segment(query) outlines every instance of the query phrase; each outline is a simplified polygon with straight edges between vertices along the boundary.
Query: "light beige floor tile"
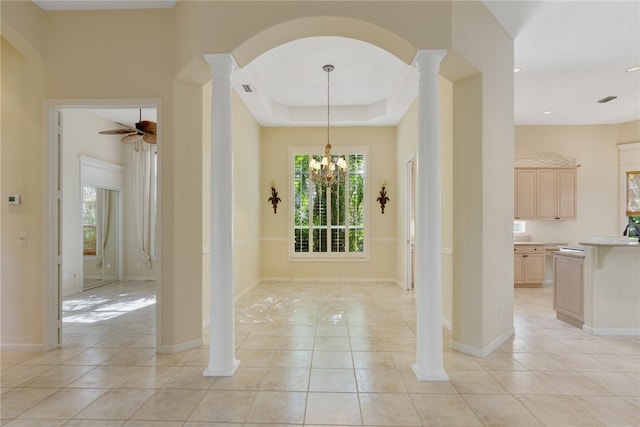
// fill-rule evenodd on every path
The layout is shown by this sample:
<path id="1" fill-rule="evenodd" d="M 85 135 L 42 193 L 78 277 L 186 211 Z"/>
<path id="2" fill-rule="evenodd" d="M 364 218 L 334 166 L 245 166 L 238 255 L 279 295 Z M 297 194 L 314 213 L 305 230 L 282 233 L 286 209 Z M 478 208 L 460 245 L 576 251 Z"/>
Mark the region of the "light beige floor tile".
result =
<path id="1" fill-rule="evenodd" d="M 40 353 L 24 361 L 24 365 L 56 365 L 62 363 L 66 360 L 84 351 L 84 348 L 59 348 L 54 350 L 46 352 Z"/>
<path id="2" fill-rule="evenodd" d="M 612 394 L 620 396 L 640 396 L 640 381 L 624 373 L 614 372 L 616 373 L 608 372 L 594 372 L 592 373 L 583 373 L 583 376 L 589 380 L 607 389 Z"/>
<path id="3" fill-rule="evenodd" d="M 397 367 L 391 352 L 353 352 L 352 354 L 354 366 L 357 369 L 392 369 Z"/>
<path id="4" fill-rule="evenodd" d="M 408 394 L 364 393 L 360 393 L 360 400 L 363 422 L 365 425 L 390 426 L 417 426 L 421 425 L 421 420 Z"/>
<path id="5" fill-rule="evenodd" d="M 199 367 L 192 367 L 186 366 L 181 368 L 161 387 L 167 389 L 195 389 L 208 390 L 217 379 L 214 377 L 207 377 L 203 375 L 203 368 Z"/>
<path id="6" fill-rule="evenodd" d="M 362 421 L 357 393 L 309 393 L 307 397 L 307 403 L 304 424 L 308 425 L 312 424 L 325 425 L 325 424 L 350 426 L 357 425 L 362 425 Z"/>
<path id="7" fill-rule="evenodd" d="M 595 418 L 590 415 L 575 398 L 568 396 L 536 396 L 524 395 L 517 398 L 533 415 L 545 425 L 574 426 L 601 426 L 602 424 Z"/>
<path id="8" fill-rule="evenodd" d="M 256 393 L 251 391 L 208 391 L 198 405 L 188 418 L 189 421 L 244 423 L 249 413 L 256 395 Z"/>
<path id="9" fill-rule="evenodd" d="M 98 366 L 69 385 L 68 387 L 87 388 L 110 388 L 118 386 L 127 378 L 135 372 L 139 368 L 134 366 Z"/>
<path id="10" fill-rule="evenodd" d="M 374 369 L 376 370 L 367 370 L 359 369 L 355 371 L 358 391 L 361 393 L 407 393 L 407 390 L 401 377 L 398 371 L 394 369 L 390 370 Z"/>
<path id="11" fill-rule="evenodd" d="M 605 396 L 612 394 L 607 389 L 589 380 L 583 375 L 579 373 L 567 372 L 541 372 L 540 377 L 554 388 L 564 395 L 583 396 L 594 395 Z"/>
<path id="12" fill-rule="evenodd" d="M 156 353 L 155 349 L 145 348 L 127 348 L 120 351 L 112 357 L 103 363 L 103 365 L 143 365 L 147 362 L 156 357 Z"/>
<path id="13" fill-rule="evenodd" d="M 279 367 L 302 368 L 311 367 L 312 351 L 304 350 L 276 350 L 270 362 L 270 367 Z"/>
<path id="14" fill-rule="evenodd" d="M 506 394 L 507 392 L 493 377 L 490 373 L 482 371 L 447 371 L 451 382 L 455 387 L 459 393 L 464 394 L 470 393 L 477 394 Z"/>
<path id="15" fill-rule="evenodd" d="M 243 349 L 239 349 L 236 353 L 236 358 L 241 360 L 242 366 L 247 367 L 268 367 L 270 364 L 274 354 L 275 350 L 265 350 Z"/>
<path id="16" fill-rule="evenodd" d="M 556 395 L 561 393 L 554 388 L 543 379 L 538 372 L 518 371 L 505 371 L 503 372 L 490 372 L 494 379 L 510 393 L 516 395 L 526 394 L 537 395 L 543 394 L 546 395 Z"/>
<path id="17" fill-rule="evenodd" d="M 392 351 L 392 357 L 394 361 L 394 364 L 397 369 L 412 369 L 412 367 L 416 362 L 416 355 L 415 351 L 411 352 L 404 352 Z"/>
<path id="18" fill-rule="evenodd" d="M 266 368 L 243 368 L 241 364 L 239 369 L 235 372 L 233 376 L 223 377 L 217 377 L 216 381 L 212 384 L 211 390 L 259 390 L 262 386 L 262 382 L 266 372 Z"/>
<path id="19" fill-rule="evenodd" d="M 39 388 L 44 388 L 48 387 L 55 388 L 60 388 L 69 384 L 94 369 L 94 366 L 74 365 L 57 365 L 49 369 L 29 380 L 21 384 L 22 387 Z"/>
<path id="20" fill-rule="evenodd" d="M 263 390 L 284 391 L 307 391 L 309 386 L 310 368 L 268 368 L 262 380 L 260 388 Z"/>
<path id="21" fill-rule="evenodd" d="M 351 346 L 350 341 L 348 337 L 315 337 L 314 350 L 335 351 L 351 351 Z"/>
<path id="22" fill-rule="evenodd" d="M 123 425 L 125 421 L 119 420 L 69 420 L 65 425 L 65 427 L 119 427 Z"/>
<path id="23" fill-rule="evenodd" d="M 356 392 L 357 390 L 354 370 L 350 369 L 311 369 L 309 388 L 309 391 L 320 392 Z"/>
<path id="24" fill-rule="evenodd" d="M 0 363 L 4 366 L 21 364 L 34 357 L 40 355 L 40 353 L 36 352 L 7 351 L 0 351 Z"/>
<path id="25" fill-rule="evenodd" d="M 242 349 L 273 350 L 277 347 L 280 338 L 279 336 L 257 335 L 250 335 L 243 341 L 239 348 Z"/>
<path id="26" fill-rule="evenodd" d="M 178 422 L 172 421 L 168 421 L 148 420 L 142 421 L 130 420 L 124 423 L 122 427 L 182 427 L 183 423 L 179 421 Z"/>
<path id="27" fill-rule="evenodd" d="M 7 366 L 2 366 L 2 371 L 0 379 L 1 386 L 7 388 L 20 386 L 22 384 L 30 380 L 48 370 L 52 369 L 53 365 L 11 365 Z"/>
<path id="28" fill-rule="evenodd" d="M 566 371 L 571 369 L 567 366 L 566 366 L 560 361 L 549 354 L 545 353 L 513 353 L 512 357 L 527 369 L 533 371 Z"/>
<path id="29" fill-rule="evenodd" d="M 508 395 L 492 395 L 466 394 L 463 398 L 476 415 L 485 426 L 500 427 L 543 426 L 515 397 Z"/>
<path id="30" fill-rule="evenodd" d="M 474 358 L 478 365 L 482 367 L 484 370 L 491 371 L 524 371 L 528 369 L 514 359 L 511 354 L 494 352 L 483 358 Z"/>
<path id="31" fill-rule="evenodd" d="M 438 395 L 412 394 L 411 399 L 419 415 L 422 425 L 433 427 L 466 427 L 483 426 L 478 418 L 460 395 Z"/>
<path id="32" fill-rule="evenodd" d="M 66 420 L 58 420 L 36 419 L 15 419 L 8 421 L 5 425 L 3 422 L 2 426 L 15 427 L 56 427 L 64 425 L 66 422 Z"/>
<path id="33" fill-rule="evenodd" d="M 9 418 L 14 418 L 47 398 L 59 390 L 51 388 L 45 389 L 32 388 L 28 389 L 17 388 L 3 394 L 0 398 L 0 418 L 4 419 Z"/>
<path id="34" fill-rule="evenodd" d="M 157 367 L 151 366 L 139 366 L 126 377 L 118 386 L 122 388 L 150 388 L 157 389 L 162 387 L 179 369 L 179 367 L 171 367 L 161 366 Z"/>
<path id="35" fill-rule="evenodd" d="M 312 365 L 313 368 L 334 368 L 353 369 L 353 362 L 351 352 L 335 351 L 323 351 L 319 350 L 313 352 Z"/>
<path id="36" fill-rule="evenodd" d="M 126 420 L 145 402 L 156 392 L 154 390 L 132 389 L 113 389 L 107 391 L 75 416 L 76 419 L 101 420 Z"/>
<path id="37" fill-rule="evenodd" d="M 57 419 L 70 419 L 105 392 L 105 390 L 95 389 L 62 389 L 20 415 L 19 418 Z"/>
<path id="38" fill-rule="evenodd" d="M 577 354 L 572 353 L 568 354 L 552 354 L 551 356 L 562 363 L 569 370 L 579 372 L 603 372 L 610 371 L 613 369 L 607 364 L 587 354 Z"/>
<path id="39" fill-rule="evenodd" d="M 146 360 L 142 365 L 151 366 L 184 366 L 192 358 L 195 353 L 197 353 L 197 349 L 193 349 L 180 352 L 176 353 L 156 353 L 154 348 L 152 357 Z"/>
<path id="40" fill-rule="evenodd" d="M 306 399 L 306 393 L 302 392 L 274 392 L 266 391 L 257 394 L 246 422 L 294 424 L 301 424 L 304 418 Z"/>
<path id="41" fill-rule="evenodd" d="M 199 390 L 158 390 L 155 394 L 148 399 L 130 418 L 134 420 L 156 420 L 175 421 L 186 420 L 202 399 L 206 392 Z"/>
<path id="42" fill-rule="evenodd" d="M 68 359 L 63 362 L 64 365 L 99 365 L 106 361 L 117 353 L 120 349 L 106 348 L 89 348 L 75 355 Z"/>
<path id="43" fill-rule="evenodd" d="M 484 370 L 475 357 L 463 353 L 455 352 L 448 353 L 443 353 L 443 363 L 445 370 L 469 370 L 482 371 Z"/>
<path id="44" fill-rule="evenodd" d="M 276 347 L 277 349 L 286 350 L 313 350 L 315 342 L 315 336 L 282 336 L 279 340 Z"/>
<path id="45" fill-rule="evenodd" d="M 623 399 L 615 397 L 597 396 L 587 396 L 583 397 L 577 397 L 576 400 L 580 402 L 584 411 L 586 411 L 604 425 L 611 427 L 636 427 L 640 425 L 640 408 Z"/>

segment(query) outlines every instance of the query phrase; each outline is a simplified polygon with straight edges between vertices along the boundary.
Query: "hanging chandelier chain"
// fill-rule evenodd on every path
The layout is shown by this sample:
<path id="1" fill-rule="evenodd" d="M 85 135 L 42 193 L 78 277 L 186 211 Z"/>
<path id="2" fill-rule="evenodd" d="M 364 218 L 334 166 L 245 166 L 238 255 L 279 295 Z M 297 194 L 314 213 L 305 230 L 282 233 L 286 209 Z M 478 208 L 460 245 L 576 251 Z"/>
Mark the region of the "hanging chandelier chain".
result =
<path id="1" fill-rule="evenodd" d="M 322 67 L 327 74 L 327 142 L 325 148 L 325 154 L 320 163 L 313 158 L 310 162 L 311 180 L 316 183 L 320 182 L 330 188 L 338 177 L 342 176 L 346 173 L 347 165 L 344 158 L 339 158 L 335 164 L 332 160 L 330 137 L 330 78 L 329 73 L 334 70 L 334 66 L 328 64 Z"/>

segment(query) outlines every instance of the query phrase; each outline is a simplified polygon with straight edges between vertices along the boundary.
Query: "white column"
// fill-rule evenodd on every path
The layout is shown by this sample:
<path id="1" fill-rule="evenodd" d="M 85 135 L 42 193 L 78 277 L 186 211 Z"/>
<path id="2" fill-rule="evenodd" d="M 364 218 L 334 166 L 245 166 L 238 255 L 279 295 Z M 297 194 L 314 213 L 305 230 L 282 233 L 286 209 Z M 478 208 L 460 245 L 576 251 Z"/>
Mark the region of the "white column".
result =
<path id="1" fill-rule="evenodd" d="M 232 376 L 240 363 L 235 357 L 234 326 L 234 305 L 233 210 L 234 205 L 233 192 L 232 108 L 231 89 L 231 74 L 234 68 L 234 60 L 230 54 L 208 54 L 204 57 L 212 69 L 211 130 L 211 165 L 210 244 L 211 248 L 210 263 L 210 324 L 209 361 L 204 376 Z"/>
<path id="2" fill-rule="evenodd" d="M 442 334 L 442 304 L 441 207 L 441 173 L 439 95 L 438 79 L 441 60 L 446 54 L 446 50 L 422 50 L 417 53 L 415 60 L 419 70 L 417 163 L 418 167 L 417 180 L 416 243 L 416 269 L 415 282 L 417 309 L 417 357 L 412 369 L 420 381 L 445 381 L 449 379 L 443 367 Z"/>

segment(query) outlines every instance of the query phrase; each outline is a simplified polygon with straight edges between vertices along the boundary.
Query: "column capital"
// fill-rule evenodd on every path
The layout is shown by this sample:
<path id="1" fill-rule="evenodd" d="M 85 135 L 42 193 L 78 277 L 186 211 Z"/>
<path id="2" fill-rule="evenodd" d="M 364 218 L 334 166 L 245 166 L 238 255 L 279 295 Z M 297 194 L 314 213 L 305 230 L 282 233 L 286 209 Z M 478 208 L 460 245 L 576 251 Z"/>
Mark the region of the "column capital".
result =
<path id="1" fill-rule="evenodd" d="M 238 67 L 231 53 L 221 53 L 217 54 L 205 54 L 203 55 L 206 62 L 210 65 L 212 72 L 213 76 L 222 76 L 226 75 L 230 76 L 232 71 L 239 68 Z"/>
<path id="2" fill-rule="evenodd" d="M 418 69 L 421 74 L 426 73 L 438 74 L 439 72 L 440 64 L 442 60 L 446 55 L 447 51 L 444 49 L 420 49 L 416 54 L 414 58 L 414 64 L 417 65 Z"/>

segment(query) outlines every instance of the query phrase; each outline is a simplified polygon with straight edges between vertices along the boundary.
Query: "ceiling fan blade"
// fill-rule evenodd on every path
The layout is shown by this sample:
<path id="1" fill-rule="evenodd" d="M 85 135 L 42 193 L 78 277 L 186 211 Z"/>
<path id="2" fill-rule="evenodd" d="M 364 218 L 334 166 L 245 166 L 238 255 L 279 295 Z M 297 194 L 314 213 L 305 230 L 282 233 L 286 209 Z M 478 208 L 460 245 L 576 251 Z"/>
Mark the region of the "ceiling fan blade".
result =
<path id="1" fill-rule="evenodd" d="M 119 135 L 130 134 L 136 132 L 138 132 L 134 129 L 114 129 L 110 130 L 100 131 L 99 134 L 112 135 Z"/>
<path id="2" fill-rule="evenodd" d="M 157 142 L 156 135 L 152 134 L 146 134 L 142 136 L 142 139 L 146 142 L 150 144 L 156 144 Z"/>
<path id="3" fill-rule="evenodd" d="M 125 136 L 120 140 L 124 143 L 134 143 L 141 140 L 142 136 L 137 133 L 129 133 L 131 134 Z"/>

